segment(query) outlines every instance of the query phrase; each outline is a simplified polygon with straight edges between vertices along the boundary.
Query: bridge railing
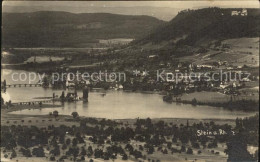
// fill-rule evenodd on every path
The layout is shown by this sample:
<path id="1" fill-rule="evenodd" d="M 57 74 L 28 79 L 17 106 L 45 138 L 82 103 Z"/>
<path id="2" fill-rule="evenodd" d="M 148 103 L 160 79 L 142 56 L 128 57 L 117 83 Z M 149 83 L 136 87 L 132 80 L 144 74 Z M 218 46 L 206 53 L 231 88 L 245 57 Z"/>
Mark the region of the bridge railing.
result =
<path id="1" fill-rule="evenodd" d="M 8 88 L 14 87 L 12 88 L 19 87 L 28 87 L 26 86 L 30 87 L 34 87 L 32 86 L 36 87 L 40 87 L 43 85 L 41 84 L 9 84 L 5 86 Z"/>
<path id="2" fill-rule="evenodd" d="M 42 100 L 38 101 L 33 101 L 19 102 L 12 103 L 12 105 L 34 105 L 42 103 L 50 103 L 54 101 L 52 100 Z"/>

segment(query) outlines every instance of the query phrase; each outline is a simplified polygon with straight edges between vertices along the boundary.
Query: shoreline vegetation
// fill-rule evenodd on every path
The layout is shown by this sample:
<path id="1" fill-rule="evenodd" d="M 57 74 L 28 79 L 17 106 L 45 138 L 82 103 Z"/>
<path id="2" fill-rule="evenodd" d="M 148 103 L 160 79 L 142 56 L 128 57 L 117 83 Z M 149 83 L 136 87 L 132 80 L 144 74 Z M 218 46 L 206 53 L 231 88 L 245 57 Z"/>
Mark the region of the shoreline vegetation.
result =
<path id="1" fill-rule="evenodd" d="M 221 107 L 232 111 L 235 110 L 249 112 L 255 111 L 259 111 L 259 101 L 249 100 L 242 99 L 242 100 L 233 101 L 223 102 L 224 103 L 216 102 L 201 102 L 196 100 L 196 98 L 194 98 L 194 99 L 190 101 L 188 100 L 173 100 L 173 102 L 185 104 L 190 104 L 194 106 L 200 105 L 216 107 Z"/>
<path id="2" fill-rule="evenodd" d="M 33 117 L 42 118 L 49 118 L 50 116 L 50 114 L 40 115 L 35 115 L 25 114 L 21 115 L 17 114 L 11 114 L 11 112 L 19 111 L 27 109 L 29 110 L 34 109 L 54 108 L 61 108 L 61 106 L 60 105 L 46 104 L 42 104 L 41 106 L 37 105 L 14 105 L 8 108 L 5 107 L 5 106 L 1 108 L 1 112 L 2 124 L 4 125 L 6 124 L 6 120 L 10 119 L 11 120 L 18 120 L 21 118 L 29 118 Z M 235 120 L 236 119 L 203 119 L 185 118 L 153 118 L 153 120 L 157 121 L 161 120 L 171 122 L 169 121 L 174 121 L 180 123 L 185 124 L 187 120 L 195 122 L 202 121 L 210 121 L 214 120 L 215 122 L 224 123 L 228 122 L 229 124 L 233 125 Z M 110 120 L 126 122 L 130 122 L 130 123 L 136 120 L 138 118 L 128 118 L 124 119 L 110 119 Z M 70 118 L 70 115 L 65 115 L 59 114 L 59 117 L 62 117 L 63 119 Z M 101 120 L 105 118 L 86 117 L 82 116 L 81 118 L 94 118 L 98 120 Z"/>
<path id="3" fill-rule="evenodd" d="M 48 104 L 43 104 L 41 105 L 12 105 L 11 107 L 7 108 L 6 106 L 2 106 L 1 109 L 1 121 L 2 125 L 18 124 L 20 120 L 21 121 L 23 120 L 25 121 L 24 123 L 28 122 L 28 125 L 32 125 L 34 124 L 39 125 L 37 121 L 45 121 L 50 123 L 48 124 L 53 124 L 57 126 L 66 123 L 66 125 L 71 125 L 75 124 L 75 120 L 71 120 L 71 116 L 67 115 L 59 114 L 59 118 L 60 118 L 59 122 L 56 122 L 59 120 L 52 120 L 52 111 L 48 114 L 42 115 L 38 115 L 22 114 L 24 115 L 16 114 L 11 114 L 11 112 L 19 111 L 27 109 L 29 110 L 34 109 L 55 108 L 61 108 L 61 106 L 60 105 Z M 219 118 L 213 119 L 197 119 L 190 117 L 192 118 L 152 118 L 154 122 L 155 121 L 163 121 L 171 123 L 185 124 L 188 120 L 191 124 L 201 122 L 208 122 L 213 121 L 218 124 L 228 124 L 232 126 L 236 125 L 235 124 L 235 119 L 223 119 Z M 140 118 L 136 117 L 138 118 L 115 119 L 107 119 L 113 121 L 125 123 L 133 123 Z M 81 116 L 80 119 L 91 119 L 102 120 L 106 118 L 99 118 L 93 117 Z M 46 126 L 47 122 L 46 124 L 40 124 L 40 126 Z M 190 102 L 186 104 L 192 104 Z M 33 119 L 35 119 L 35 122 L 33 122 Z"/>

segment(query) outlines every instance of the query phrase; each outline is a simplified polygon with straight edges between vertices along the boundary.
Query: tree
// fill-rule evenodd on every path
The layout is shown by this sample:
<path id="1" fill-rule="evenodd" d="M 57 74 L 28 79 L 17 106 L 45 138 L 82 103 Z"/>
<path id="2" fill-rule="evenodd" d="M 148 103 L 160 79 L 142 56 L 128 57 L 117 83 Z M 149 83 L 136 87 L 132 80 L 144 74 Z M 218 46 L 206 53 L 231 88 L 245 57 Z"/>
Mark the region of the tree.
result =
<path id="1" fill-rule="evenodd" d="M 78 143 L 84 143 L 84 140 L 81 136 L 79 132 L 78 133 L 77 131 L 76 136 Z"/>
<path id="2" fill-rule="evenodd" d="M 66 150 L 67 149 L 67 145 L 65 144 L 62 145 L 62 150 Z"/>
<path id="3" fill-rule="evenodd" d="M 167 142 L 167 148 L 170 149 L 172 145 L 172 143 L 171 142 Z"/>
<path id="4" fill-rule="evenodd" d="M 175 137 L 172 138 L 172 143 L 177 143 L 177 138 Z"/>
<path id="5" fill-rule="evenodd" d="M 197 101 L 196 98 L 193 98 L 191 102 L 192 105 L 196 106 L 197 105 Z"/>
<path id="6" fill-rule="evenodd" d="M 141 145 L 139 145 L 139 150 L 142 151 L 143 151 L 143 146 Z"/>
<path id="7" fill-rule="evenodd" d="M 181 148 L 181 152 L 186 152 L 186 147 L 182 145 Z"/>
<path id="8" fill-rule="evenodd" d="M 133 150 L 133 146 L 129 144 L 128 143 L 125 147 L 125 149 L 129 151 L 130 152 L 134 151 Z"/>
<path id="9" fill-rule="evenodd" d="M 80 116 L 79 115 L 77 112 L 72 112 L 72 114 L 71 114 L 73 117 L 75 119 Z"/>
<path id="10" fill-rule="evenodd" d="M 87 153 L 84 147 L 82 147 L 81 152 L 82 157 L 83 156 L 87 155 Z"/>
<path id="11" fill-rule="evenodd" d="M 4 105 L 4 100 L 1 96 L 1 105 Z"/>
<path id="12" fill-rule="evenodd" d="M 17 146 L 15 138 L 12 134 L 8 132 L 9 133 L 2 133 L 1 136 L 2 134 L 1 138 L 2 136 L 1 141 L 1 146 L 7 148 L 5 149 L 10 150 L 16 147 Z M 25 143 L 21 142 L 21 137 L 19 139 L 18 137 L 18 142 L 17 142 L 19 145 L 20 141 L 23 145 Z M 23 137 L 25 136 L 22 136 L 22 138 Z"/>
<path id="13" fill-rule="evenodd" d="M 70 145 L 71 141 L 71 139 L 69 138 L 67 139 L 66 140 L 66 145 Z"/>
<path id="14" fill-rule="evenodd" d="M 109 160 L 110 154 L 108 152 L 104 152 L 103 159 L 105 160 Z"/>
<path id="15" fill-rule="evenodd" d="M 254 160 L 257 161 L 258 161 L 259 151 L 260 150 L 256 150 L 254 154 Z"/>
<path id="16" fill-rule="evenodd" d="M 79 143 L 78 142 L 77 138 L 73 138 L 72 142 L 73 146 L 75 146 Z"/>
<path id="17" fill-rule="evenodd" d="M 193 150 L 190 148 L 188 148 L 186 153 L 189 154 L 193 154 Z"/>
<path id="18" fill-rule="evenodd" d="M 21 148 L 20 150 L 25 157 L 32 157 L 30 149 Z"/>
<path id="19" fill-rule="evenodd" d="M 103 150 L 99 149 L 95 149 L 94 152 L 95 159 L 96 158 L 101 158 L 103 155 Z"/>
<path id="20" fill-rule="evenodd" d="M 128 160 L 128 157 L 125 153 L 122 157 L 122 160 Z"/>
<path id="21" fill-rule="evenodd" d="M 59 142 L 60 144 L 64 144 L 65 140 L 65 135 L 63 134 L 59 136 Z"/>
<path id="22" fill-rule="evenodd" d="M 228 161 L 253 161 L 253 159 L 252 155 L 248 152 L 247 148 L 247 144 L 246 141 L 245 136 L 241 134 L 236 134 L 238 135 L 233 136 L 227 144 L 227 149 L 224 151 L 227 155 L 228 153 Z"/>
<path id="23" fill-rule="evenodd" d="M 162 151 L 163 154 L 168 154 L 168 152 L 166 148 L 163 150 Z"/>
<path id="24" fill-rule="evenodd" d="M 51 156 L 50 159 L 50 161 L 55 161 L 55 157 L 53 156 Z"/>
<path id="25" fill-rule="evenodd" d="M 65 161 L 63 160 L 68 158 L 66 157 L 68 156 L 64 155 L 60 157 L 59 161 Z"/>
<path id="26" fill-rule="evenodd" d="M 93 155 L 93 151 L 92 146 L 90 146 L 88 147 L 87 156 L 89 157 Z"/>
<path id="27" fill-rule="evenodd" d="M 146 145 L 148 155 L 149 154 L 153 154 L 154 150 L 154 149 L 153 145 L 149 144 L 150 145 Z"/>
<path id="28" fill-rule="evenodd" d="M 37 157 L 45 157 L 45 155 L 44 151 L 42 147 L 38 147 L 40 148 L 33 148 L 32 153 L 34 155 Z"/>
<path id="29" fill-rule="evenodd" d="M 68 151 L 66 153 L 67 156 L 73 155 L 74 159 L 75 160 L 79 153 L 79 148 L 77 147 L 70 147 Z"/>
<path id="30" fill-rule="evenodd" d="M 49 152 L 55 156 L 61 155 L 60 154 L 60 149 L 58 145 L 56 146 L 55 146 L 53 150 L 52 150 Z"/>
<path id="31" fill-rule="evenodd" d="M 198 142 L 192 142 L 192 147 L 198 149 L 200 148 L 200 146 Z"/>
<path id="32" fill-rule="evenodd" d="M 58 111 L 54 110 L 56 111 L 53 111 L 53 116 L 56 118 L 58 115 Z"/>
<path id="33" fill-rule="evenodd" d="M 142 153 L 140 151 L 136 150 L 134 150 L 132 154 L 135 158 L 135 159 L 142 158 Z"/>
<path id="34" fill-rule="evenodd" d="M 188 143 L 189 139 L 189 138 L 186 134 L 182 134 L 184 135 L 180 136 L 180 141 L 183 143 L 181 144 L 185 144 Z"/>
<path id="35" fill-rule="evenodd" d="M 11 158 L 15 158 L 17 155 L 14 149 L 13 151 L 12 149 Z"/>
<path id="36" fill-rule="evenodd" d="M 83 156 L 81 156 L 81 161 L 85 161 L 85 157 Z"/>

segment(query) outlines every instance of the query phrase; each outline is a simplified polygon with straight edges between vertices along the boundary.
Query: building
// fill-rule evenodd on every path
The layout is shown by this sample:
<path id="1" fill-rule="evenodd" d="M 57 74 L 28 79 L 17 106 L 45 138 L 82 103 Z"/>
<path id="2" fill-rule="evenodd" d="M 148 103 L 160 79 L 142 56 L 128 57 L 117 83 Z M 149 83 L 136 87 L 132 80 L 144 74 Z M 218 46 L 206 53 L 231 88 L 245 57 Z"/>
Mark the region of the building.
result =
<path id="1" fill-rule="evenodd" d="M 149 55 L 148 58 L 150 59 L 159 57 L 156 55 Z"/>
<path id="2" fill-rule="evenodd" d="M 247 10 L 248 9 L 243 9 L 241 13 L 241 16 L 247 16 L 248 15 Z"/>
<path id="3" fill-rule="evenodd" d="M 241 11 L 235 10 L 231 12 L 231 16 L 247 16 L 248 15 L 247 10 L 248 9 L 242 9 Z"/>
<path id="4" fill-rule="evenodd" d="M 231 16 L 237 16 L 241 13 L 238 11 L 232 11 L 231 14 Z"/>
<path id="5" fill-rule="evenodd" d="M 220 86 L 220 88 L 224 89 L 229 87 L 229 84 L 225 83 L 221 83 Z"/>
<path id="6" fill-rule="evenodd" d="M 197 68 L 200 69 L 204 68 L 205 69 L 213 69 L 215 67 L 211 65 L 197 65 Z"/>

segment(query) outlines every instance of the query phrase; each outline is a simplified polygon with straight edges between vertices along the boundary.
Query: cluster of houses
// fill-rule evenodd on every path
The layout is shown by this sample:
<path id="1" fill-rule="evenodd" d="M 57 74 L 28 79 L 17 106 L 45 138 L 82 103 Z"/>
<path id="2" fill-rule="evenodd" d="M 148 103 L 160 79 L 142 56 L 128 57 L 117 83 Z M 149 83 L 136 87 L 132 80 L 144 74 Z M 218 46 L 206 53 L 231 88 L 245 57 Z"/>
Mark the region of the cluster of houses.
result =
<path id="1" fill-rule="evenodd" d="M 157 72 L 153 71 L 149 72 L 145 70 L 141 71 L 128 71 L 130 75 L 126 76 L 126 80 L 128 80 L 131 87 L 135 88 L 137 83 L 142 87 L 149 87 L 149 90 L 159 90 L 157 84 L 160 87 L 168 87 L 168 89 L 174 88 L 170 86 L 174 83 L 176 85 L 181 85 L 183 90 L 188 92 L 188 91 L 200 88 L 204 89 L 220 91 L 226 93 L 232 89 L 236 89 L 242 87 L 244 82 L 248 82 L 251 80 L 245 77 L 237 81 L 232 81 L 229 79 L 224 80 L 220 79 L 220 75 L 216 75 L 212 80 L 212 74 L 221 72 L 219 71 L 227 72 L 231 72 L 230 76 L 236 73 L 245 73 L 242 71 L 242 67 L 229 65 L 228 61 L 218 61 L 201 64 L 197 64 L 193 63 L 176 61 L 176 65 L 171 61 L 167 62 L 156 62 L 160 65 L 158 71 L 160 72 L 161 76 L 165 78 L 164 80 L 158 80 Z M 57 84 L 62 84 L 66 87 L 83 87 L 86 85 L 89 87 L 98 87 L 106 89 L 115 89 L 117 90 L 126 88 L 124 82 L 125 81 L 115 81 L 113 78 L 107 79 L 104 81 L 100 81 L 99 75 L 93 76 L 92 80 L 87 80 L 80 77 L 78 81 L 72 80 L 65 80 L 65 82 L 57 82 Z M 184 74 L 179 78 L 175 78 L 171 77 L 166 79 L 167 74 L 174 74 L 179 73 Z M 156 59 L 159 55 L 149 55 L 148 58 L 151 59 Z M 204 75 L 208 72 L 208 76 Z M 102 74 L 102 77 L 105 77 L 104 74 Z"/>
<path id="2" fill-rule="evenodd" d="M 55 76 L 45 74 L 45 76 L 39 84 L 42 84 L 42 87 L 47 88 L 59 88 L 78 89 L 83 89 L 87 86 L 88 87 L 93 88 L 97 87 L 107 89 L 113 89 L 118 90 L 123 89 L 123 85 L 118 81 L 113 78 L 105 76 L 107 74 L 103 73 L 99 75 L 91 75 L 93 76 L 87 78 L 82 75 L 75 76 L 75 74 L 72 78 L 72 73 L 68 73 L 67 75 L 59 75 L 63 77 L 58 77 L 58 78 L 54 75 Z"/>
<path id="3" fill-rule="evenodd" d="M 247 16 L 248 14 L 247 9 L 243 9 L 241 10 L 235 10 L 231 11 L 231 16 Z"/>
<path id="4" fill-rule="evenodd" d="M 150 74 L 145 71 L 139 71 L 137 75 L 131 78 L 131 84 L 134 84 L 136 82 L 149 85 L 151 86 L 157 84 L 162 84 L 166 87 L 168 85 L 170 91 L 173 87 L 169 86 L 173 84 L 177 85 L 181 85 L 183 90 L 189 92 L 187 91 L 193 90 L 199 88 L 219 91 L 225 93 L 230 93 L 232 90 L 241 88 L 246 84 L 244 83 L 252 80 L 243 75 L 247 72 L 240 69 L 243 67 L 239 67 L 229 66 L 228 61 L 218 61 L 211 64 L 200 64 L 188 63 L 190 64 L 184 63 L 179 63 L 173 67 L 168 65 L 163 68 L 158 69 L 160 76 L 158 81 L 158 72 L 156 77 L 155 74 Z M 148 57 L 153 59 L 157 55 L 153 55 Z M 176 73 L 177 74 L 181 74 L 181 76 L 177 77 Z"/>
<path id="5" fill-rule="evenodd" d="M 183 62 L 178 62 L 177 64 L 177 68 L 175 68 L 175 72 L 183 71 L 184 72 L 190 71 L 203 70 L 207 70 L 222 69 L 231 70 L 236 69 L 240 69 L 244 67 L 242 65 L 238 65 L 236 66 L 228 63 L 228 61 L 223 61 L 217 60 L 219 61 L 214 61 L 206 63 L 199 64 Z M 159 65 L 160 68 L 169 68 L 176 67 L 172 62 L 171 60 L 170 60 L 166 62 L 160 61 L 158 65 Z M 158 55 L 149 55 L 148 58 L 150 60 L 154 60 L 158 58 Z"/>

